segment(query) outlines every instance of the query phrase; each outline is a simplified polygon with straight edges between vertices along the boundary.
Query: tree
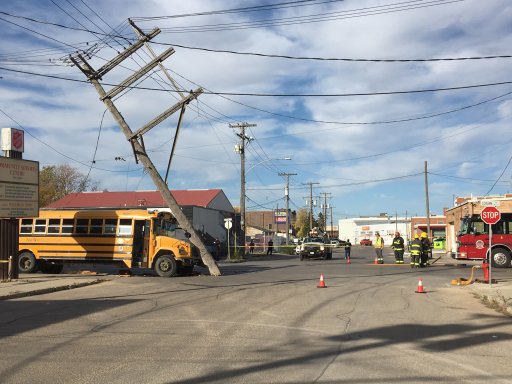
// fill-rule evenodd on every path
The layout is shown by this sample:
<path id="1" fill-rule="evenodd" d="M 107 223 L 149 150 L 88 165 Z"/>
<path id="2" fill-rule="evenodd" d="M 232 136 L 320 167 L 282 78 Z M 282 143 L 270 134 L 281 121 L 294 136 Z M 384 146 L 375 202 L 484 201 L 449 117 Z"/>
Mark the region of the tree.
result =
<path id="1" fill-rule="evenodd" d="M 68 194 L 75 192 L 82 192 L 87 190 L 94 191 L 98 189 L 99 183 L 91 180 L 85 175 L 81 173 L 76 169 L 68 165 L 60 165 L 56 166 L 46 166 L 40 171 L 39 178 L 39 203 L 40 207 L 44 207 L 65 196 Z"/>
<path id="2" fill-rule="evenodd" d="M 319 228 L 323 231 L 325 232 L 326 230 L 326 228 L 324 228 L 325 218 L 322 212 L 319 212 L 318 215 L 318 217 L 316 221 L 314 219 L 314 226 L 318 227 Z"/>
<path id="3" fill-rule="evenodd" d="M 309 228 L 309 211 L 306 209 L 302 208 L 297 211 L 296 219 L 295 224 L 295 233 L 296 233 L 298 237 L 303 237 L 307 236 Z"/>

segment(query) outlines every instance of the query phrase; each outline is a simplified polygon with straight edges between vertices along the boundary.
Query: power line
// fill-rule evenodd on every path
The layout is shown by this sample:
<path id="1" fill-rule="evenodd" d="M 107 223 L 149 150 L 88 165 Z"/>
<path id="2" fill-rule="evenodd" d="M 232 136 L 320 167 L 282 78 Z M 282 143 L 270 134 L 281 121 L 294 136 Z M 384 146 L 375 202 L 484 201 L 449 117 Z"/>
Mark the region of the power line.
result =
<path id="1" fill-rule="evenodd" d="M 343 58 L 298 56 L 275 54 L 270 54 L 251 52 L 245 52 L 230 50 L 213 49 L 201 47 L 194 47 L 180 44 L 170 43 L 162 43 L 154 42 L 154 44 L 179 47 L 184 49 L 195 50 L 218 53 L 224 53 L 240 55 L 299 60 L 326 61 L 359 62 L 390 63 L 425 62 L 452 61 L 482 60 L 512 58 L 512 55 L 492 55 L 478 56 L 456 57 L 432 58 L 414 58 L 410 59 L 398 58 L 386 59 L 376 58 Z M 45 24 L 73 30 L 87 32 L 96 35 L 102 35 L 113 40 L 119 38 L 130 41 L 127 36 L 117 35 L 111 33 L 107 33 L 100 27 L 73 5 L 71 4 L 76 9 L 88 20 L 94 25 L 102 31 L 100 32 L 91 30 L 87 28 L 63 9 L 59 7 L 62 10 L 76 21 L 82 28 L 67 26 L 62 24 L 43 21 L 27 17 L 16 15 L 1 11 L 0 13 L 11 17 L 24 19 L 33 22 Z M 28 30 L 35 33 L 37 32 L 7 20 L 0 18 L 2 20 Z M 27 51 L 21 53 L 33 56 L 34 51 Z M 99 15 L 92 10 L 105 24 L 111 28 Z M 79 44 L 91 44 L 96 42 L 89 42 L 87 43 L 76 43 Z M 105 40 L 97 40 L 101 42 L 105 42 Z M 57 40 L 58 43 L 66 44 Z M 53 39 L 45 35 L 42 36 Z M 76 45 L 71 47 L 76 49 Z M 133 18 L 135 21 L 139 18 Z M 83 3 L 89 8 L 87 4 Z"/>
<path id="2" fill-rule="evenodd" d="M 346 1 L 344 0 L 299 0 L 297 1 L 293 1 L 280 3 L 246 7 L 234 8 L 214 11 L 210 11 L 175 15 L 147 17 L 139 17 L 131 18 L 135 21 L 144 21 L 168 19 L 202 16 L 206 16 L 220 14 L 266 11 L 276 9 L 293 8 L 328 3 Z"/>
<path id="3" fill-rule="evenodd" d="M 434 0 L 425 2 L 424 0 L 413 0 L 399 3 L 395 3 L 357 9 L 332 12 L 327 12 L 307 15 L 269 19 L 265 19 L 242 22 L 223 23 L 165 28 L 162 29 L 163 33 L 188 33 L 224 31 L 280 26 L 296 25 L 319 22 L 347 19 L 392 13 L 455 3 L 465 1 L 463 0 Z"/>
<path id="4" fill-rule="evenodd" d="M 87 167 L 90 167 L 91 165 L 79 160 L 75 159 L 68 155 L 67 155 L 53 147 L 49 144 L 45 142 L 33 135 L 30 131 L 25 128 L 17 121 L 3 110 L 0 107 L 0 112 L 12 121 L 21 129 L 34 139 L 50 149 L 56 153 L 72 161 Z M 97 167 L 91 167 L 97 170 L 116 173 L 123 173 L 132 172 L 140 170 L 140 168 L 135 170 L 129 171 L 122 171 L 105 169 Z"/>
<path id="5" fill-rule="evenodd" d="M 300 94 L 261 93 L 246 93 L 211 91 L 204 91 L 203 94 L 237 96 L 260 97 L 346 97 L 369 96 L 395 95 L 406 94 L 412 94 L 438 92 L 488 87 L 512 84 L 512 81 L 504 81 L 502 82 L 488 83 L 450 87 L 415 90 L 393 91 L 372 92 L 362 93 L 341 93 L 319 94 L 310 93 Z M 19 70 L 10 69 L 5 67 L 0 67 L 0 70 L 36 76 L 56 79 L 84 83 L 88 83 L 88 80 L 83 80 L 75 79 L 59 76 Z M 177 92 L 177 91 L 147 87 L 135 86 L 125 86 L 126 89 L 133 89 L 166 92 Z M 102 82 L 101 85 L 110 86 L 118 86 L 115 84 Z M 187 92 L 183 88 L 181 92 Z"/>
<path id="6" fill-rule="evenodd" d="M 298 56 L 275 54 L 269 54 L 250 52 L 245 52 L 229 50 L 213 49 L 201 47 L 195 47 L 172 43 L 160 43 L 156 42 L 155 44 L 177 47 L 185 49 L 202 51 L 216 53 L 224 53 L 238 55 L 285 59 L 311 61 L 331 61 L 354 62 L 394 63 L 423 62 L 454 61 L 483 60 L 490 59 L 495 59 L 512 58 L 512 55 L 498 55 L 478 56 L 458 57 L 411 59 L 375 59 L 353 58 L 338 58 L 318 57 Z"/>
<path id="7" fill-rule="evenodd" d="M 509 166 L 512 160 L 512 156 L 511 156 L 508 161 L 505 167 L 498 178 L 496 180 L 489 190 L 486 192 L 485 196 L 488 196 L 494 188 L 501 178 Z"/>
<path id="8" fill-rule="evenodd" d="M 322 188 L 326 188 L 343 187 L 360 185 L 385 182 L 388 181 L 404 179 L 413 177 L 421 175 L 424 175 L 424 171 L 416 173 L 405 175 L 386 178 L 380 179 L 360 181 L 350 183 L 338 184 L 334 184 L 328 185 L 322 184 Z M 246 190 L 257 191 L 262 191 L 279 190 L 283 188 L 249 188 Z M 298 187 L 294 188 L 289 188 L 296 190 L 301 189 L 305 189 L 305 187 Z"/>
<path id="9" fill-rule="evenodd" d="M 484 182 L 488 183 L 491 182 L 495 182 L 495 180 L 470 178 L 468 177 L 462 177 L 451 175 L 447 175 L 433 172 L 429 171 L 428 174 L 435 176 L 447 178 L 452 179 L 460 180 L 464 181 L 465 180 L 470 182 L 473 181 L 480 182 Z M 509 183 L 507 182 L 502 182 L 505 183 Z"/>

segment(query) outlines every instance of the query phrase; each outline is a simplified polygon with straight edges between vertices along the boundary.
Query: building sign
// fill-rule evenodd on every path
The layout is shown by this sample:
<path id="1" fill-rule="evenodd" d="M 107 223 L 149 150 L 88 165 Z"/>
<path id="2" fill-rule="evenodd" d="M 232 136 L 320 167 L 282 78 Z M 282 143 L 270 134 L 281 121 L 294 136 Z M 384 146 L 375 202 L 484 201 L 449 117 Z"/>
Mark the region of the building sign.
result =
<path id="1" fill-rule="evenodd" d="M 39 194 L 39 163 L 34 161 L 30 161 L 4 157 L 0 157 L 0 218 L 27 217 L 35 217 L 39 216 L 39 204 L 38 200 Z"/>
<path id="2" fill-rule="evenodd" d="M 19 129 L 11 128 L 2 128 L 1 135 L 2 151 L 9 151 L 24 152 L 24 131 Z"/>
<path id="3" fill-rule="evenodd" d="M 277 223 L 286 223 L 287 221 L 287 211 L 284 209 L 278 209 L 274 211 L 274 222 Z"/>

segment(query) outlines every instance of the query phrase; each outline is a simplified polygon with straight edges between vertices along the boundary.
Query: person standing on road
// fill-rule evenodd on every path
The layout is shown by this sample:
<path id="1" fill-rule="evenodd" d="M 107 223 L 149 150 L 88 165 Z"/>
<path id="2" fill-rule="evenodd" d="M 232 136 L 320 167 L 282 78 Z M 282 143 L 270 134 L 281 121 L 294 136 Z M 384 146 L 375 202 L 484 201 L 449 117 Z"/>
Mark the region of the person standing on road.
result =
<path id="1" fill-rule="evenodd" d="M 404 251 L 404 239 L 401 237 L 399 232 L 395 232 L 395 236 L 392 243 L 392 248 L 394 249 L 395 261 L 396 264 L 402 264 L 404 263 L 403 259 Z"/>
<path id="2" fill-rule="evenodd" d="M 221 244 L 219 239 L 217 238 L 216 237 L 213 243 L 215 252 L 214 259 L 216 260 L 220 260 L 220 256 Z"/>
<path id="3" fill-rule="evenodd" d="M 420 261 L 420 267 L 425 267 L 428 265 L 428 261 L 431 245 L 426 232 L 422 232 L 421 234 L 421 238 L 420 240 L 422 245 Z"/>
<path id="4" fill-rule="evenodd" d="M 411 268 L 419 268 L 420 264 L 420 259 L 422 251 L 422 244 L 417 233 L 416 235 L 415 233 L 414 238 L 411 242 L 410 246 L 411 260 L 410 264 Z"/>
<path id="5" fill-rule="evenodd" d="M 383 255 L 384 241 L 379 232 L 376 232 L 375 247 L 375 249 L 377 257 L 377 263 L 379 264 L 384 264 Z"/>
<path id="6" fill-rule="evenodd" d="M 269 255 L 272 255 L 273 253 L 273 242 L 272 238 L 271 239 L 270 238 L 268 242 L 267 253 L 265 254 Z"/>
<path id="7" fill-rule="evenodd" d="M 252 238 L 249 244 L 249 253 L 252 254 L 254 253 L 254 250 L 255 244 Z"/>
<path id="8" fill-rule="evenodd" d="M 347 239 L 344 247 L 345 249 L 345 260 L 349 260 L 350 259 L 351 249 L 351 245 L 352 245 L 349 239 Z"/>

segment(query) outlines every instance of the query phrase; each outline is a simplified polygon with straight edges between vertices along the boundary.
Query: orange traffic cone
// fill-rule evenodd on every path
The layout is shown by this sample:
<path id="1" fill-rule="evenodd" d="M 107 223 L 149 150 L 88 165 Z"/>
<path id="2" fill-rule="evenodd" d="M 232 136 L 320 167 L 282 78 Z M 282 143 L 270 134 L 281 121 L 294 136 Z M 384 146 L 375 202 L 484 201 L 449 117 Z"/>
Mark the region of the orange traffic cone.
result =
<path id="1" fill-rule="evenodd" d="M 318 284 L 317 287 L 318 288 L 326 288 L 326 286 L 324 280 L 324 276 L 322 272 L 320 275 L 320 279 Z"/>
<path id="2" fill-rule="evenodd" d="M 378 259 L 379 258 L 375 257 L 374 262 L 374 264 L 378 264 Z"/>
<path id="3" fill-rule="evenodd" d="M 350 257 L 348 257 L 347 260 L 347 264 L 351 264 Z"/>
<path id="4" fill-rule="evenodd" d="M 423 288 L 423 283 L 421 278 L 420 278 L 418 283 L 417 290 L 414 292 L 419 293 L 426 293 Z"/>

